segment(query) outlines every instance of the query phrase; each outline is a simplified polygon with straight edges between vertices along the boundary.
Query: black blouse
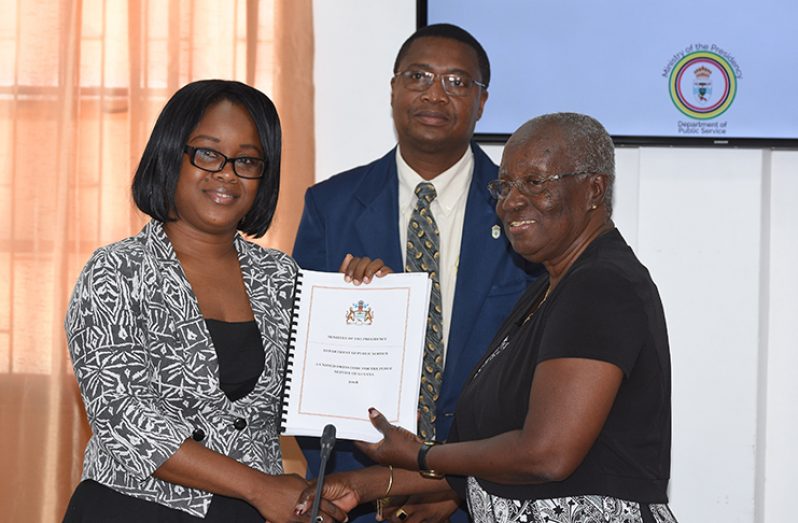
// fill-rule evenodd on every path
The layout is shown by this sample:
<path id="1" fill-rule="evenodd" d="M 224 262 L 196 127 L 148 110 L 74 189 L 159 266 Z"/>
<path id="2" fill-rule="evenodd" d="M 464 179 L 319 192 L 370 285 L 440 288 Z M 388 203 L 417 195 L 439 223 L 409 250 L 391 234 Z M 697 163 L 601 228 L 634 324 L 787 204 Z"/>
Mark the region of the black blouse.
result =
<path id="1" fill-rule="evenodd" d="M 205 321 L 216 352 L 219 364 L 220 387 L 230 401 L 235 401 L 249 394 L 254 388 L 264 369 L 265 357 L 260 333 L 254 320 L 246 322 L 225 322 L 220 320 L 206 319 Z"/>
<path id="2" fill-rule="evenodd" d="M 597 359 L 617 365 L 624 372 L 624 378 L 604 427 L 583 461 L 572 475 L 563 481 L 531 485 L 502 485 L 477 478 L 481 486 L 491 494 L 514 499 L 543 499 L 580 495 L 603 495 L 644 503 L 665 503 L 670 466 L 671 422 L 670 356 L 664 316 L 658 292 L 645 267 L 639 262 L 617 230 L 612 230 L 598 238 L 588 247 L 529 321 L 523 322 L 548 285 L 547 277 L 530 287 L 499 331 L 485 357 L 477 367 L 461 393 L 449 442 L 477 440 L 522 428 L 527 414 L 532 380 L 537 364 L 548 359 L 568 357 Z M 465 494 L 465 478 L 451 477 L 449 482 L 461 495 Z"/>

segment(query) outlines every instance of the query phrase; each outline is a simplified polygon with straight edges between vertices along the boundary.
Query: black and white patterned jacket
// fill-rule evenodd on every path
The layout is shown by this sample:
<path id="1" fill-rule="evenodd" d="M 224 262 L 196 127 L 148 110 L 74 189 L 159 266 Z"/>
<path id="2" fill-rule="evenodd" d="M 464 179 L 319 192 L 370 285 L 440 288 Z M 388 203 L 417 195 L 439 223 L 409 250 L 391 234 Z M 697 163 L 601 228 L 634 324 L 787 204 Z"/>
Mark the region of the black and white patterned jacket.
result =
<path id="1" fill-rule="evenodd" d="M 209 506 L 212 494 L 160 481 L 151 475 L 197 429 L 204 431 L 203 445 L 262 471 L 275 475 L 282 471 L 279 431 L 281 408 L 279 404 L 297 266 L 290 257 L 278 251 L 262 248 L 237 236 L 235 241 L 246 289 L 264 345 L 266 366 L 253 392 L 238 401 L 230 402 L 220 388 L 217 356 L 196 299 L 160 222 L 150 221 L 138 235 L 97 250 L 85 266 L 74 289 L 65 323 L 70 354 L 93 434 L 86 449 L 82 479 L 92 479 L 122 493 L 158 503 L 203 517 Z"/>

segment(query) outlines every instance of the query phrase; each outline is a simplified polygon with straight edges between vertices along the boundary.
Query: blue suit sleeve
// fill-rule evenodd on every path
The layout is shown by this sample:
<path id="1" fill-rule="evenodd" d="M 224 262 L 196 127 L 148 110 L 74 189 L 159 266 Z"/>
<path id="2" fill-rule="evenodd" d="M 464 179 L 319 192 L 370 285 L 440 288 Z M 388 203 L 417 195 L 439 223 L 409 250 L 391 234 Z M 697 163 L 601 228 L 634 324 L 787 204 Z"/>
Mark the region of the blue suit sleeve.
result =
<path id="1" fill-rule="evenodd" d="M 316 204 L 312 188 L 305 193 L 305 203 L 293 250 L 293 257 L 301 268 L 312 270 L 335 270 L 324 266 L 327 257 L 326 246 L 326 224 Z"/>

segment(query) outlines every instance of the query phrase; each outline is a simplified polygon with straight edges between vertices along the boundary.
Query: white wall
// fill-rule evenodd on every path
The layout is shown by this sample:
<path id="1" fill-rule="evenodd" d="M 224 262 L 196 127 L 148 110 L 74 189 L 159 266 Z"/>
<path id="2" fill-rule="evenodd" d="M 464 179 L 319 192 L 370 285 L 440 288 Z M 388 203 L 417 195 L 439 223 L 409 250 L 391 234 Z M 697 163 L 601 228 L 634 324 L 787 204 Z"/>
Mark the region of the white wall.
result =
<path id="1" fill-rule="evenodd" d="M 763 179 L 765 203 L 761 219 L 764 238 L 762 253 L 763 270 L 760 276 L 760 332 L 759 359 L 761 381 L 759 389 L 760 403 L 760 429 L 757 452 L 758 464 L 764 485 L 758 483 L 758 494 L 764 501 L 759 508 L 760 522 L 796 521 L 794 500 L 798 454 L 796 447 L 798 440 L 798 409 L 795 404 L 798 397 L 798 380 L 794 377 L 798 365 L 798 236 L 798 151 L 786 152 L 773 152 L 770 159 L 766 158 Z"/>
<path id="2" fill-rule="evenodd" d="M 798 365 L 798 200 L 798 151 L 692 149 L 688 148 L 622 148 L 617 151 L 615 222 L 659 285 L 668 320 L 673 363 L 673 446 L 671 504 L 681 523 L 779 523 L 796 520 L 791 497 L 798 457 L 793 447 L 798 441 L 798 381 L 793 376 Z M 415 2 L 411 0 L 314 0 L 316 42 L 316 180 L 380 157 L 395 144 L 389 105 L 389 83 L 394 57 L 404 39 L 415 29 Z M 487 147 L 489 153 L 498 162 L 501 147 Z"/>
<path id="3" fill-rule="evenodd" d="M 315 61 L 316 179 L 322 180 L 336 173 L 371 161 L 385 154 L 395 143 L 390 105 L 390 83 L 395 55 L 403 42 L 415 28 L 415 2 L 411 0 L 314 0 Z"/>

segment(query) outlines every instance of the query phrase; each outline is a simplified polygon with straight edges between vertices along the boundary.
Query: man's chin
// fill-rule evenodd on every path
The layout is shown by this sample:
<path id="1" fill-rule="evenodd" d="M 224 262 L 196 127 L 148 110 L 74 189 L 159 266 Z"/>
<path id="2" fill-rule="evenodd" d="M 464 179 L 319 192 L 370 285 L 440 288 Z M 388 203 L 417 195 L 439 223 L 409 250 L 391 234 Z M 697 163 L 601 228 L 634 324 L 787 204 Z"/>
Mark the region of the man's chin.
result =
<path id="1" fill-rule="evenodd" d="M 462 146 L 462 144 L 452 139 L 451 135 L 443 129 L 423 129 L 409 135 L 407 141 L 409 145 L 417 150 L 429 153 L 434 153 L 447 152 Z"/>

